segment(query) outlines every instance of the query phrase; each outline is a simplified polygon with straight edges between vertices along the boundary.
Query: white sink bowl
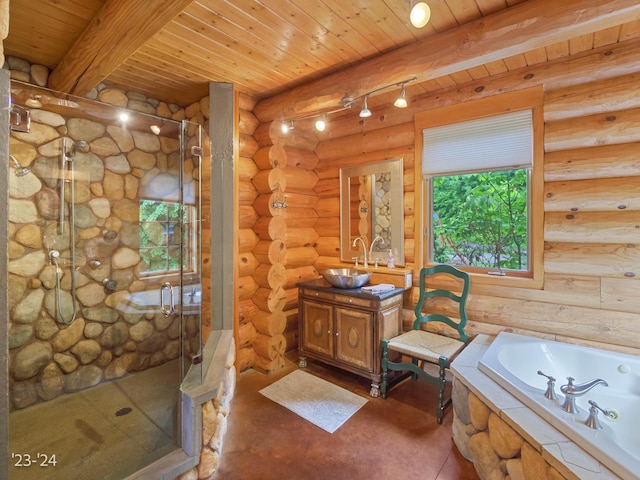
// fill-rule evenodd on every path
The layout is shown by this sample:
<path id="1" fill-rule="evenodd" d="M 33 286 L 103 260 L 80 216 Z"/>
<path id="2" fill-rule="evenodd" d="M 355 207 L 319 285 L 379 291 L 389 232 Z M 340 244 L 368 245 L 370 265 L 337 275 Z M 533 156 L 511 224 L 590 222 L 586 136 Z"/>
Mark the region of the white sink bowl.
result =
<path id="1" fill-rule="evenodd" d="M 323 277 L 333 286 L 337 288 L 350 289 L 358 288 L 364 286 L 369 280 L 371 276 L 370 272 L 359 270 L 352 268 L 338 268 L 336 269 L 331 269 L 327 270 L 322 273 Z"/>

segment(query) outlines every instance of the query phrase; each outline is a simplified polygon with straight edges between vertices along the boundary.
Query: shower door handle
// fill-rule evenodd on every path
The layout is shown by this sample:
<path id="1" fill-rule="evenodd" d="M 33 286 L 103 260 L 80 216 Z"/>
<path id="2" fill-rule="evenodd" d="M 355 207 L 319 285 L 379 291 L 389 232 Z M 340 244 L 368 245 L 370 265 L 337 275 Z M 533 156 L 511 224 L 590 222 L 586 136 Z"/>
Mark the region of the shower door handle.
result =
<path id="1" fill-rule="evenodd" d="M 173 288 L 170 282 L 166 282 L 161 286 L 161 290 L 160 294 L 161 298 L 160 305 L 161 310 L 165 317 L 167 317 L 172 314 L 175 313 L 175 309 L 174 296 Z M 165 297 L 165 290 L 169 291 L 169 299 L 168 308 L 166 308 Z"/>

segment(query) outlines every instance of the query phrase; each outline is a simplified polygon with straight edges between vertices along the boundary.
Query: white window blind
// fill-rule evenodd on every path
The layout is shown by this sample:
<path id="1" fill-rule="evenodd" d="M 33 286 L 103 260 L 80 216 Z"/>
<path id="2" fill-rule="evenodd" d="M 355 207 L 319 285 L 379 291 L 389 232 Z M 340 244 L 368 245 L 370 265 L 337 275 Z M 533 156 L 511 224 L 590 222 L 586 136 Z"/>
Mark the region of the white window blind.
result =
<path id="1" fill-rule="evenodd" d="M 422 164 L 423 175 L 428 176 L 519 168 L 532 166 L 533 147 L 532 110 L 529 109 L 430 128 L 423 129 L 423 141 Z"/>

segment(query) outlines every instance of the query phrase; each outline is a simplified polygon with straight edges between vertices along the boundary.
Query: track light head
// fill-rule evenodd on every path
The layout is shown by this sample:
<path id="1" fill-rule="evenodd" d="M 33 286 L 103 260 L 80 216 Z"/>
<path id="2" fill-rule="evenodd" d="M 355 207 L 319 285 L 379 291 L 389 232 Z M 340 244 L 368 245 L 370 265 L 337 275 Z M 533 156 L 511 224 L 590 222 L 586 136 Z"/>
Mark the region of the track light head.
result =
<path id="1" fill-rule="evenodd" d="M 394 106 L 398 108 L 406 108 L 408 104 L 407 104 L 405 87 L 403 83 L 402 87 L 401 92 L 399 96 L 394 102 Z"/>
<path id="2" fill-rule="evenodd" d="M 325 131 L 326 127 L 326 119 L 324 115 L 322 117 L 317 119 L 315 123 L 315 126 L 316 130 L 321 132 Z"/>
<path id="3" fill-rule="evenodd" d="M 281 131 L 283 134 L 287 134 L 289 131 L 294 129 L 295 128 L 294 123 L 293 121 L 285 121 L 281 123 Z"/>
<path id="4" fill-rule="evenodd" d="M 372 114 L 367 105 L 367 100 L 368 96 L 366 94 L 363 101 L 363 104 L 362 109 L 358 115 L 362 118 L 366 118 L 371 116 Z"/>

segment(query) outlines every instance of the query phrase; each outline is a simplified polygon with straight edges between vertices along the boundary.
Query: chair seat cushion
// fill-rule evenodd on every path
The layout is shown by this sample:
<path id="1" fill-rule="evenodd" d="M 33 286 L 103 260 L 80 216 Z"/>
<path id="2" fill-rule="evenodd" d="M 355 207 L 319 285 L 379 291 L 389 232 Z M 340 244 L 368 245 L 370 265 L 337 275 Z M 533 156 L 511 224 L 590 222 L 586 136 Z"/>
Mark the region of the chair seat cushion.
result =
<path id="1" fill-rule="evenodd" d="M 421 330 L 411 330 L 389 340 L 388 349 L 402 353 L 429 362 L 438 363 L 440 357 L 444 357 L 450 360 L 464 348 L 465 344 L 459 340 Z"/>

